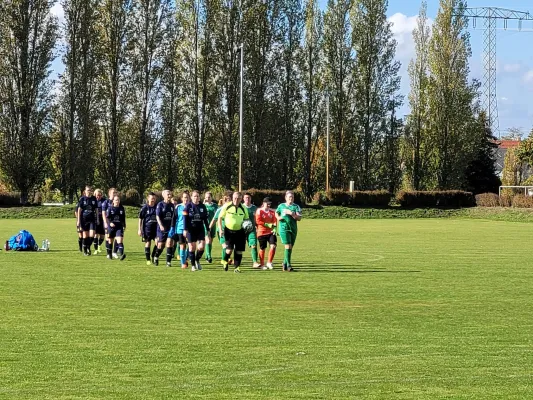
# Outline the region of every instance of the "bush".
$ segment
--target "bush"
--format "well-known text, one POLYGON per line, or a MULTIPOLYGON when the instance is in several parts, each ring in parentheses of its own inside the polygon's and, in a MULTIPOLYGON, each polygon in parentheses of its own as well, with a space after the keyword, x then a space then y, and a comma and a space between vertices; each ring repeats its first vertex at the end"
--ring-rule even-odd
MULTIPOLYGON (((252 197, 252 203, 258 206, 261 206, 264 198, 269 197, 272 201, 272 207, 276 207, 280 204, 285 202, 285 190, 269 190, 253 189, 243 190, 243 194, 249 192, 252 197)), ((294 202, 302 207, 305 203, 305 197, 302 192, 294 191, 294 202)))
POLYGON ((499 198, 499 203, 501 207, 510 207, 512 206, 513 198, 514 196, 507 194, 502 194, 499 198))
POLYGON ((500 205, 500 199, 498 195, 494 193, 482 193, 484 194, 479 194, 475 196, 476 201, 476 205, 480 207, 499 207, 500 205))
POLYGON ((389 192, 384 190, 376 191, 359 191, 349 192, 341 190, 333 190, 326 192, 317 192, 313 197, 313 202, 320 205, 337 206, 373 207, 387 207, 393 195, 389 192))
POLYGON ((396 199, 401 206, 406 208, 443 207, 457 208, 466 207, 475 207, 475 198, 472 192, 451 190, 449 191, 400 191, 397 195, 396 199))
POLYGON ((529 196, 521 195, 515 195, 512 199, 512 207, 519 208, 533 208, 533 197, 529 196))
POLYGON ((19 206, 21 205, 20 200, 20 192, 2 192, 4 193, 0 193, 0 206, 19 206))
POLYGON ((125 206, 127 205, 130 206, 139 206, 142 202, 141 197, 136 189, 128 189, 124 195, 121 194, 121 204, 125 206))

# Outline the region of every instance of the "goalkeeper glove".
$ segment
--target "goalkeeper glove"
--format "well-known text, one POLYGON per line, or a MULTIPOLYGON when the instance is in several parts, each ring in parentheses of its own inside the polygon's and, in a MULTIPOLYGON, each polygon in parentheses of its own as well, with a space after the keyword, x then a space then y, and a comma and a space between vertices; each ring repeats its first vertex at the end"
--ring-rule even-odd
POLYGON ((268 228, 272 228, 273 226, 273 224, 269 223, 265 223, 264 226, 268 228))

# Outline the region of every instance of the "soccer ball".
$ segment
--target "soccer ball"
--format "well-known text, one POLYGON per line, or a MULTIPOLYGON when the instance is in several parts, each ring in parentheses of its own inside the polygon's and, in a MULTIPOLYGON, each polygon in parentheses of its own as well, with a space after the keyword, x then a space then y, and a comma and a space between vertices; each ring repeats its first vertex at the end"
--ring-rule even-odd
POLYGON ((242 225, 243 231, 244 229, 245 234, 249 234, 250 233, 253 231, 253 225, 251 221, 249 220, 245 220, 242 225))

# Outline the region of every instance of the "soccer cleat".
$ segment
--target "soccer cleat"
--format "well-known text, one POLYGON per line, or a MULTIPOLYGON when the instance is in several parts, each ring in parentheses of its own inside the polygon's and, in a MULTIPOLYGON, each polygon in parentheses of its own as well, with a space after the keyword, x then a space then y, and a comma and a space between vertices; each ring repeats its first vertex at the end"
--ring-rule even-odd
POLYGON ((172 267, 172 266, 171 262, 167 262, 166 265, 166 267, 172 267))
POLYGON ((209 264, 211 264, 213 262, 212 258, 208 258, 206 259, 209 264))
POLYGON ((234 269, 234 273, 240 273, 241 272, 239 267, 235 267, 234 269))
POLYGON ((111 255, 107 255, 106 258, 110 260, 112 259, 112 256, 111 255))
POLYGON ((284 263, 282 264, 283 270, 284 271, 288 271, 288 266, 284 263))
POLYGON ((146 264, 148 266, 150 266, 152 264, 150 260, 149 262, 147 259, 146 264))
POLYGON ((254 263, 253 264, 253 268, 256 269, 261 269, 261 264, 256 262, 254 263))
POLYGON ((274 268, 272 263, 268 263, 267 262, 266 267, 268 270, 273 270, 274 268))
POLYGON ((295 272, 295 270, 291 267, 289 266, 287 269, 288 272, 295 272))
POLYGON ((87 250, 86 253, 87 256, 91 256, 91 251, 89 250, 87 250))
POLYGON ((198 271, 202 270, 202 266, 201 266, 200 262, 196 261, 196 268, 198 271))
POLYGON ((124 253, 120 256, 119 260, 120 258, 120 261, 122 261, 126 258, 126 254, 124 253))
POLYGON ((197 269, 195 265, 192 265, 191 268, 191 272, 193 272, 197 271, 197 269))
POLYGON ((159 265, 159 261, 158 257, 154 257, 154 263, 153 261, 154 266, 158 266, 159 265))
POLYGON ((119 258, 117 253, 112 253, 112 257, 115 259, 118 259, 119 258))
POLYGON ((224 271, 228 271, 228 265, 229 263, 227 261, 223 260, 221 260, 221 264, 223 265, 224 271))

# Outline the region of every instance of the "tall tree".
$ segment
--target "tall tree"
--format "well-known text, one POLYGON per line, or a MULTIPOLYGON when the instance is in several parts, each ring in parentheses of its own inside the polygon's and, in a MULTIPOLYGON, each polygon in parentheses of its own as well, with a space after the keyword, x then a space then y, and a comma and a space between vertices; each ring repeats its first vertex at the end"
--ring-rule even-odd
POLYGON ((324 17, 324 74, 325 90, 329 99, 331 143, 331 172, 330 187, 335 188, 346 188, 348 177, 348 167, 355 163, 353 140, 353 126, 352 122, 354 110, 352 99, 353 95, 353 78, 352 74, 354 60, 350 19, 350 11, 354 0, 328 0, 327 8, 324 17))
POLYGON ((415 46, 415 58, 410 62, 408 70, 411 88, 409 95, 410 114, 407 120, 408 129, 406 129, 403 144, 403 158, 405 162, 405 178, 407 186, 415 190, 420 190, 429 186, 427 170, 428 156, 431 151, 431 145, 429 141, 428 97, 429 65, 428 54, 431 32, 427 16, 427 3, 423 0, 417 20, 417 26, 412 33, 415 46))
POLYGON ((133 153, 134 185, 138 192, 142 195, 153 179, 152 167, 154 163, 157 145, 160 137, 160 122, 159 117, 161 98, 161 80, 164 52, 164 41, 166 31, 169 27, 171 6, 170 0, 133 0, 131 17, 131 36, 128 48, 128 58, 131 65, 131 87, 133 88, 132 111, 133 124, 136 132, 135 149, 133 153))
POLYGON ((64 194, 72 203, 75 192, 94 179, 95 163, 96 159, 97 115, 96 87, 99 61, 98 44, 98 33, 96 28, 98 0, 62 0, 62 5, 65 17, 64 32, 65 52, 63 58, 65 70, 61 80, 60 113, 59 118, 64 118, 65 122, 59 122, 65 131, 65 142, 62 146, 67 153, 65 157, 67 161, 63 168, 59 170, 61 185, 64 194))
POLYGON ((304 191, 307 197, 312 196, 314 189, 312 185, 312 167, 313 153, 316 148, 318 133, 318 116, 320 108, 320 99, 323 93, 322 79, 323 69, 323 15, 316 0, 306 0, 304 22, 305 23, 303 52, 302 63, 304 97, 305 127, 304 186, 304 191))
POLYGON ((58 28, 56 19, 50 12, 55 1, 45 0, 3 0, 0 4, 0 159, 3 171, 10 183, 21 191, 21 203, 27 203, 29 192, 44 182, 49 156, 49 136, 52 126, 51 122, 52 100, 52 83, 49 78, 51 71, 51 63, 54 59, 53 50, 56 42, 58 28))
MULTIPOLYGON (((353 45, 357 55, 356 62, 354 66, 355 88, 354 93, 356 106, 355 121, 355 128, 359 139, 361 156, 361 179, 359 187, 366 190, 378 188, 381 184, 377 180, 379 170, 382 166, 383 160, 382 147, 385 135, 392 131, 385 129, 387 117, 402 102, 399 93, 400 79, 398 72, 401 64, 395 60, 396 43, 391 30, 391 23, 387 21, 386 13, 388 4, 388 0, 358 0, 352 10, 351 16, 353 28, 353 45)), ((349 172, 354 176, 357 170, 353 169, 349 172)), ((391 141, 389 145, 393 143, 397 146, 397 141, 391 141)), ((389 128, 394 129, 396 122, 389 128)))
POLYGON ((432 161, 437 189, 447 189, 461 187, 464 183, 466 167, 475 155, 475 140, 470 130, 475 126, 475 106, 474 101, 478 93, 479 84, 468 82, 469 68, 468 59, 471 54, 468 30, 468 21, 464 14, 466 2, 462 0, 441 0, 440 7, 433 28, 433 32, 429 49, 429 116, 432 145, 433 150, 432 161))
POLYGON ((123 187, 126 183, 128 177, 123 168, 127 165, 126 158, 126 142, 128 135, 128 118, 131 113, 131 107, 132 89, 127 78, 131 73, 131 69, 127 63, 127 46, 131 28, 129 24, 130 20, 129 16, 132 10, 132 0, 103 0, 100 10, 99 29, 100 34, 98 39, 103 55, 99 78, 100 121, 103 131, 102 149, 103 155, 103 164, 102 173, 105 177, 106 183, 115 187, 123 187))

